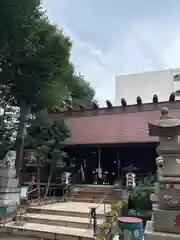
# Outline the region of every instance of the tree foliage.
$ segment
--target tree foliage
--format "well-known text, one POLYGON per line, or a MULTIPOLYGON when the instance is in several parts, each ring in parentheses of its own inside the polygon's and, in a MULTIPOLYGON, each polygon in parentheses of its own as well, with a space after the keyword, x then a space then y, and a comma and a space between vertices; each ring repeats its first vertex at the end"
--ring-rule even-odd
POLYGON ((49 151, 45 151, 47 156, 52 156, 53 152, 56 148, 60 149, 61 145, 66 139, 66 138, 70 137, 70 131, 66 122, 64 119, 52 119, 48 113, 44 111, 41 111, 41 112, 37 114, 35 118, 29 121, 29 126, 27 129, 27 134, 25 143, 25 147, 29 149, 35 149, 39 148, 43 146, 47 146, 49 151))
POLYGON ((134 191, 133 189, 132 198, 133 204, 137 210, 151 210, 152 208, 152 203, 150 199, 150 195, 154 192, 154 188, 153 186, 141 184, 141 185, 135 187, 134 191))
POLYGON ((83 105, 86 108, 90 108, 92 107, 92 103, 94 99, 95 93, 94 89, 90 86, 89 82, 85 81, 83 76, 81 75, 77 75, 76 77, 75 75, 75 80, 76 84, 74 84, 70 90, 72 98, 72 105, 73 109, 79 108, 79 105, 83 105))
POLYGON ((55 120, 50 118, 50 116, 45 112, 40 112, 36 117, 36 118, 30 121, 30 125, 27 129, 28 134, 25 140, 25 149, 31 150, 36 154, 34 160, 37 166, 37 170, 38 186, 40 187, 39 180, 40 182, 40 173, 39 169, 42 164, 50 166, 50 170, 49 174, 47 187, 46 191, 45 196, 47 196, 48 190, 51 180, 53 172, 54 167, 58 164, 63 163, 63 158, 67 155, 60 149, 62 144, 66 138, 70 137, 70 132, 67 125, 66 121, 62 119, 55 120))
MULTIPOLYGON (((1 31, 0 40, 0 46, 1 52, 8 49, 12 51, 13 45, 14 47, 18 46, 18 48, 21 44, 23 45, 25 40, 29 35, 31 31, 31 27, 33 23, 34 17, 39 17, 41 13, 40 8, 41 1, 39 0, 26 0, 28 1, 20 0, 3 0, 1 1, 0 2, 0 33, 1 31)), ((15 47, 14 51, 18 50, 15 47)), ((8 53, 3 53, 8 55, 9 50, 8 53)))
POLYGON ((86 105, 90 105, 94 97, 94 91, 81 75, 76 75, 73 65, 70 61, 70 56, 72 43, 68 37, 64 35, 63 31, 58 29, 55 25, 51 24, 41 9, 41 4, 40 0, 2 0, 0 3, 0 29, 1 33, 0 38, 0 86, 4 93, 4 99, 6 104, 19 107, 20 109, 19 127, 15 145, 17 154, 16 165, 19 172, 22 165, 22 159, 27 123, 31 112, 36 113, 42 109, 51 109, 60 102, 62 98, 66 97, 70 94, 72 98, 72 103, 75 108, 82 102, 86 105))

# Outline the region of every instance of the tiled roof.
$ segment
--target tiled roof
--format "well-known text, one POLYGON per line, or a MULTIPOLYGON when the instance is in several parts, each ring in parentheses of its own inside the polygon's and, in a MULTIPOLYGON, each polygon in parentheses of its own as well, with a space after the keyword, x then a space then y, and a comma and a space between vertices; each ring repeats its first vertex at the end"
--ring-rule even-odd
MULTIPOLYGON (((111 144, 126 143, 155 142, 159 139, 148 136, 148 122, 153 122, 160 118, 160 110, 152 110, 150 111, 135 112, 129 113, 111 114, 93 115, 87 116, 83 115, 83 117, 77 116, 72 116, 67 119, 70 130, 71 128, 72 137, 67 140, 66 144, 70 145, 89 144, 111 144)), ((169 109, 169 115, 180 119, 180 109, 176 108, 176 109, 169 109)))

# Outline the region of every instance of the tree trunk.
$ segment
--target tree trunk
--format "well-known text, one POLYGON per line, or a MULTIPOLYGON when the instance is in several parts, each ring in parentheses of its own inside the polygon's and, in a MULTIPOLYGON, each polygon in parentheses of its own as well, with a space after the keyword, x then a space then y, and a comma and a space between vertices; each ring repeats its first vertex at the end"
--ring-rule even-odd
POLYGON ((23 103, 21 103, 20 106, 20 114, 19 125, 19 129, 17 134, 16 143, 16 165, 17 177, 19 177, 20 185, 22 184, 22 175, 21 177, 23 159, 24 143, 24 141, 26 133, 27 121, 29 120, 30 108, 27 104, 23 103))
POLYGON ((40 160, 38 155, 37 158, 37 185, 38 195, 38 199, 42 198, 41 197, 40 183, 40 160))
POLYGON ((50 171, 48 178, 48 181, 47 186, 45 191, 44 198, 47 198, 50 185, 52 177, 53 169, 53 164, 51 164, 50 171))

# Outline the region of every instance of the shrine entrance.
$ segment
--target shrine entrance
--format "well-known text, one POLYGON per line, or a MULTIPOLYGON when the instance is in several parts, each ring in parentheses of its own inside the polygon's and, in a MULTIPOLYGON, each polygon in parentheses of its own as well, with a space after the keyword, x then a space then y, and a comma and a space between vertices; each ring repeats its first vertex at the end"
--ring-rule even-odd
POLYGON ((102 147, 94 146, 82 146, 74 148, 67 149, 67 152, 76 170, 80 172, 80 179, 79 183, 85 184, 114 185, 115 181, 119 181, 125 185, 125 173, 123 172, 123 168, 127 167, 131 164, 137 168, 136 175, 137 183, 146 177, 147 177, 149 173, 156 174, 156 165, 155 160, 157 156, 156 151, 156 143, 150 143, 146 144, 124 144, 120 146, 100 146, 102 147))
POLYGON ((102 184, 107 185, 114 185, 118 178, 118 154, 117 156, 118 151, 117 151, 118 149, 110 147, 103 147, 105 148, 101 148, 101 158, 102 176, 102 184))
POLYGON ((86 151, 82 153, 81 157, 80 164, 82 179, 82 183, 88 184, 103 185, 113 185, 117 179, 117 162, 118 164, 117 155, 117 149, 110 147, 104 147, 100 148, 92 148, 86 149, 86 151))
POLYGON ((157 156, 156 149, 156 143, 150 143, 146 144, 131 144, 125 145, 120 148, 121 169, 126 171, 121 171, 121 176, 123 184, 125 187, 126 179, 126 172, 130 172, 128 171, 130 170, 136 173, 136 182, 143 182, 148 176, 157 174, 156 173, 156 162, 155 160, 157 156), (127 169, 131 167, 134 169, 127 169))
POLYGON ((97 177, 96 179, 97 174, 97 170, 96 172, 98 160, 98 149, 96 148, 89 148, 91 149, 87 149, 85 156, 84 154, 83 163, 84 174, 85 179, 84 183, 89 184, 95 184, 95 182, 98 182, 97 177))

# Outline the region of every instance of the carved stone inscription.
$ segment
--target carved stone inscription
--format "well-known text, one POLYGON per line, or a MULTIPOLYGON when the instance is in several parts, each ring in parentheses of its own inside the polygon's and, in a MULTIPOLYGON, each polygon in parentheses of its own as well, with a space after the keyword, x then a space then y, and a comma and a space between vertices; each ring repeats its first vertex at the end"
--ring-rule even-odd
POLYGON ((179 184, 175 185, 169 185, 168 189, 166 186, 164 189, 162 188, 161 187, 158 195, 160 203, 160 205, 162 205, 168 208, 180 208, 180 193, 179 184))

